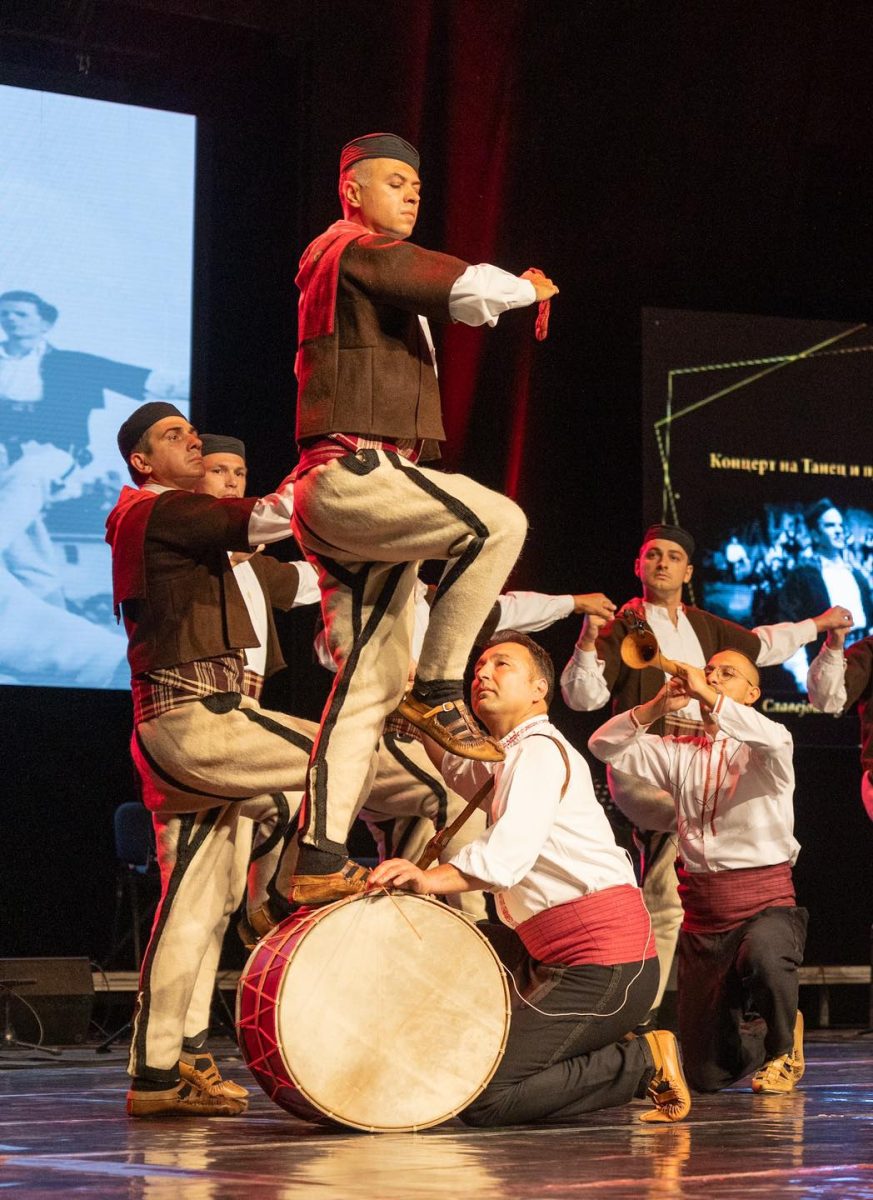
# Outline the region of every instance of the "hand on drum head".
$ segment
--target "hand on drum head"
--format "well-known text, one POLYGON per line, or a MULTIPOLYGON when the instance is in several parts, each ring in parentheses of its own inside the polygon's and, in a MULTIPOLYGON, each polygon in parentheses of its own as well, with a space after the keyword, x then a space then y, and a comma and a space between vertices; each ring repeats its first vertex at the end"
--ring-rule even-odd
POLYGON ((401 858, 392 858, 385 861, 370 871, 367 881, 367 891, 382 888, 398 888, 418 894, 427 894, 430 890, 425 872, 409 861, 401 858))

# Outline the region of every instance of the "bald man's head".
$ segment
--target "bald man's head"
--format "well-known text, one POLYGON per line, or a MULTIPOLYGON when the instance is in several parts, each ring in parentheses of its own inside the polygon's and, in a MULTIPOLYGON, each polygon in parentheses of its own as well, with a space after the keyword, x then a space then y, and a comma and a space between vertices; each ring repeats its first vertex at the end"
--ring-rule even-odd
POLYGON ((715 690, 744 705, 754 704, 761 694, 759 672, 757 667, 743 652, 728 649, 720 651, 712 655, 704 669, 708 683, 715 690))

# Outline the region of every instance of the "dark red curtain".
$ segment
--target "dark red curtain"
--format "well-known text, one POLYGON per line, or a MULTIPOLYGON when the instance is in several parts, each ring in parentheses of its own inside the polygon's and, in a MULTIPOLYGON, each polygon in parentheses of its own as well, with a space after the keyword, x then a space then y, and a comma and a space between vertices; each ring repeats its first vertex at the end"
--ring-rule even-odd
MULTIPOLYGON (((408 5, 389 0, 379 6, 378 28, 369 20, 364 31, 322 6, 310 15, 310 62, 300 97, 304 112, 303 159, 311 165, 307 187, 312 194, 301 235, 301 246, 336 213, 334 181, 338 151, 345 140, 367 130, 390 129, 412 140, 422 151, 423 205, 415 240, 473 262, 491 262, 516 272, 527 267, 507 240, 507 212, 513 187, 518 105, 524 94, 524 24, 530 7, 522 0, 420 0, 408 5), (336 83, 342 78, 353 84, 348 93, 336 83), (320 54, 320 46, 331 47, 328 58, 320 54)), ((447 436, 443 461, 453 469, 471 458, 471 416, 481 390, 490 330, 455 326, 441 332, 440 376, 447 436)), ((509 426, 496 441, 496 452, 501 461, 510 445, 509 463, 489 481, 516 496, 522 469, 533 312, 515 319, 514 340, 501 339, 501 376, 511 379, 511 393, 504 394, 499 420, 509 426)))

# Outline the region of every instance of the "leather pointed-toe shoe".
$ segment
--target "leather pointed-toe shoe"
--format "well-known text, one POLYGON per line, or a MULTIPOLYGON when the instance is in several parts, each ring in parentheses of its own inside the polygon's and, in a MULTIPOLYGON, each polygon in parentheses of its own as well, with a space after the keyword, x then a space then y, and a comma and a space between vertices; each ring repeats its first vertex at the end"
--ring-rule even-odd
POLYGON ((205 1090, 183 1078, 173 1087, 156 1091, 138 1089, 135 1081, 127 1094, 126 1109, 129 1116, 138 1117, 236 1116, 244 1112, 248 1103, 247 1099, 231 1097, 220 1091, 205 1090))
POLYGON ((340 870, 326 874, 292 876, 289 898, 292 903, 300 905, 315 906, 327 904, 359 894, 365 890, 369 869, 349 859, 340 870))
POLYGON ((804 1049, 803 1045, 804 1025, 802 1013, 798 1011, 795 1021, 792 1051, 766 1061, 752 1077, 752 1091, 762 1094, 785 1094, 793 1090, 804 1074, 805 1068, 804 1049))
POLYGON ((234 1082, 223 1078, 211 1052, 205 1049, 195 1052, 182 1052, 179 1063, 179 1070, 182 1081, 192 1084, 204 1092, 214 1095, 222 1095, 233 1100, 247 1099, 249 1090, 234 1082))
POLYGON ((463 758, 489 762, 499 762, 505 760, 505 750, 495 739, 485 734, 477 724, 463 698, 459 698, 431 706, 410 692, 401 701, 395 712, 433 740, 448 752, 463 758))
POLYGON ((647 1090, 648 1095, 655 1107, 639 1117, 641 1121, 648 1123, 681 1121, 691 1110, 691 1095, 682 1067, 678 1043, 673 1033, 665 1030, 656 1030, 645 1034, 643 1038, 651 1053, 655 1069, 647 1090))

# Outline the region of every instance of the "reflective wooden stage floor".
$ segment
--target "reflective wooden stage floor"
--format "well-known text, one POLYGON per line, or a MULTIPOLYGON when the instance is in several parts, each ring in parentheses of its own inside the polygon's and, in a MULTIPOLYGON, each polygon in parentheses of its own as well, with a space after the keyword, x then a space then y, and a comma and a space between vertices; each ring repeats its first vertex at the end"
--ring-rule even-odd
POLYGON ((459 1197, 463 1200, 557 1199, 588 1196, 616 1200, 724 1200, 728 1198, 811 1197, 850 1200, 873 1197, 873 1039, 834 1033, 807 1042, 808 1070, 799 1090, 787 1097, 755 1097, 747 1087, 697 1099, 689 1120, 677 1126, 645 1126, 636 1119, 642 1105, 596 1114, 579 1127, 470 1130, 457 1121, 416 1135, 366 1135, 329 1130, 299 1122, 272 1105, 250 1079, 240 1061, 217 1053, 225 1075, 253 1086, 249 1113, 230 1119, 133 1121, 124 1116, 124 1059, 120 1052, 98 1058, 91 1051, 66 1051, 63 1064, 39 1065, 8 1053, 1 1058, 0 1105, 0 1189, 10 1196, 43 1197, 66 1194, 136 1200, 303 1200, 426 1200, 431 1197, 459 1197))

